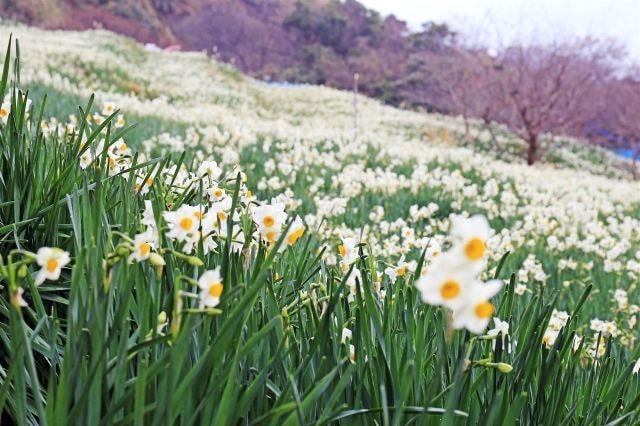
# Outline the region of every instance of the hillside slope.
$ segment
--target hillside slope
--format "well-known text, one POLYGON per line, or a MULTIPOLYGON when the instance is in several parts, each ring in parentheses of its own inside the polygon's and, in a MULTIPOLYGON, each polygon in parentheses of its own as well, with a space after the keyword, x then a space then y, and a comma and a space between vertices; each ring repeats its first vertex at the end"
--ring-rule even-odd
MULTIPOLYGON (((483 50, 472 49, 444 23, 427 22, 419 31, 410 30, 405 22, 390 16, 385 17, 354 0, 0 0, 0 16, 43 28, 70 30, 105 29, 172 50, 201 51, 221 62, 229 64, 246 74, 262 80, 322 85, 351 91, 356 83, 359 92, 391 105, 449 114, 459 114, 504 123, 524 137, 537 139, 539 130, 586 138, 592 143, 614 148, 630 148, 637 136, 633 123, 639 121, 624 106, 636 103, 639 85, 632 77, 621 79, 615 70, 618 60, 609 45, 593 40, 546 47, 548 64, 543 66, 534 61, 516 73, 535 77, 530 81, 531 93, 510 86, 510 76, 516 63, 526 64, 513 56, 519 50, 524 57, 536 57, 534 51, 542 46, 505 51, 490 61, 513 65, 485 68, 489 58, 483 50), (545 120, 538 126, 523 125, 544 119, 548 106, 539 106, 535 95, 541 85, 550 90, 540 99, 549 99, 568 92, 561 103, 556 101, 553 116, 563 120, 545 120), (533 102, 527 109, 529 116, 541 110, 541 118, 518 119, 518 111, 509 109, 514 103, 533 102), (569 83, 581 81, 578 91, 569 83), (552 53, 558 48, 562 62, 552 53), (572 66, 558 66, 568 60, 572 66), (485 87, 493 87, 490 97, 485 87), (511 99, 516 92, 521 99, 511 99)), ((537 156, 532 149, 531 161, 535 161, 537 156)))
POLYGON ((352 88, 354 72, 361 75, 360 85, 363 92, 394 104, 405 102, 430 108, 434 107, 422 84, 417 91, 416 80, 418 72, 412 65, 421 62, 420 54, 438 51, 453 34, 445 25, 430 25, 418 33, 411 33, 405 23, 392 16, 384 17, 355 0, 338 1, 324 0, 139 0, 82 0, 1 0, 0 16, 43 28, 74 30, 104 28, 136 39, 141 42, 176 47, 189 51, 205 51, 225 62, 233 64, 246 73, 267 80, 278 80, 327 85, 340 88, 352 88))
MULTIPOLYGON (((217 63, 201 53, 149 51, 128 39, 105 31, 74 32, 51 32, 7 24, 0 27, 0 35, 6 40, 12 32, 23 45, 24 81, 58 91, 79 100, 95 93, 99 100, 116 102, 124 111, 182 124, 183 129, 190 126, 206 127, 221 126, 228 132, 241 134, 248 138, 268 134, 284 137, 350 139, 354 137, 356 122, 358 139, 392 148, 406 144, 427 149, 423 142, 458 146, 464 144, 479 152, 511 162, 521 163, 526 145, 504 129, 497 131, 497 141, 487 132, 473 127, 471 138, 463 138, 464 127, 461 121, 451 117, 400 110, 359 95, 355 105, 353 94, 316 86, 268 84, 246 77, 230 66, 217 63)), ((624 166, 626 162, 604 150, 584 147, 579 142, 564 138, 548 138, 544 141, 548 148, 546 163, 618 177, 628 176, 624 166)), ((65 114, 75 113, 77 103, 66 103, 65 114)), ((140 137, 149 134, 141 126, 140 137)))

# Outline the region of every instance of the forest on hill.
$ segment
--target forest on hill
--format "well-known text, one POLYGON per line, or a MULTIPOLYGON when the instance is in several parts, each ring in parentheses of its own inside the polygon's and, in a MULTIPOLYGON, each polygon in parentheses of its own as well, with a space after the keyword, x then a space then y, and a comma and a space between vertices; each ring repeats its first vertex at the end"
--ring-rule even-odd
POLYGON ((621 64, 628 63, 624 50, 605 40, 574 40, 540 45, 510 46, 497 53, 453 32, 446 24, 426 22, 420 31, 410 31, 406 23, 391 15, 384 17, 355 0, 135 0, 0 0, 0 13, 3 17, 50 29, 72 29, 103 28, 166 48, 203 51, 219 60, 232 64, 245 73, 262 80, 324 85, 351 90, 357 85, 358 91, 392 105, 413 108, 482 120, 491 132, 495 122, 506 125, 530 144, 529 163, 534 163, 541 157, 540 140, 543 134, 560 134, 581 138, 591 143, 624 150, 636 159, 640 154, 640 74, 637 69, 627 66, 624 73, 620 72, 621 64))

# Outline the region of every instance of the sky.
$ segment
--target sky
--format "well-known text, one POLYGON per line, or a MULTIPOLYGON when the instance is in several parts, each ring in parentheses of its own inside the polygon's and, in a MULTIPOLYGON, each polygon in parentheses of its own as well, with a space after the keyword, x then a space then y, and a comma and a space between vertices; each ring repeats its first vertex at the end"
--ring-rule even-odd
POLYGON ((363 4, 380 12, 384 15, 393 13, 397 17, 408 22, 412 29, 419 29, 421 23, 426 21, 445 22, 458 31, 469 33, 481 38, 485 44, 495 47, 506 45, 517 39, 531 40, 535 39, 595 36, 601 38, 612 38, 626 48, 630 56, 640 61, 640 0, 360 0, 363 4))

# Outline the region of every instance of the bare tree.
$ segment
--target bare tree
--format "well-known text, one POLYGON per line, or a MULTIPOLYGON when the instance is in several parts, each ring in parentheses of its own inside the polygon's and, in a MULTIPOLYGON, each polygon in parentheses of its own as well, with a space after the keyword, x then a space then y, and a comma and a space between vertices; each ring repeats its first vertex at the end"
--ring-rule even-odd
POLYGON ((637 163, 640 158, 640 72, 636 71, 622 78, 618 79, 602 88, 602 98, 606 107, 599 109, 593 116, 589 128, 589 132, 586 136, 593 142, 608 148, 630 150, 632 162, 632 172, 635 178, 639 177, 637 163))
POLYGON ((490 131, 492 121, 501 107, 499 103, 500 97, 498 76, 494 70, 493 58, 483 49, 477 49, 454 47, 445 55, 437 53, 432 55, 426 63, 426 69, 432 81, 433 102, 441 111, 461 115, 465 124, 465 138, 469 133, 469 119, 480 119, 490 131))
POLYGON ((533 164, 540 158, 540 135, 549 132, 557 134, 579 135, 595 109, 600 107, 601 101, 598 90, 604 82, 610 81, 615 73, 612 64, 615 52, 610 45, 590 40, 585 40, 580 42, 526 47, 518 46, 509 48, 502 53, 494 65, 500 87, 501 104, 505 106, 495 116, 496 121, 502 122, 512 129, 528 143, 527 164, 533 164))
POLYGON ((440 104, 445 111, 462 115, 465 119, 472 118, 480 119, 490 128, 490 122, 499 122, 509 127, 527 142, 527 164, 534 164, 541 156, 540 136, 549 133, 582 136, 585 125, 598 109, 605 107, 601 93, 602 86, 614 81, 614 65, 619 56, 619 50, 611 44, 588 39, 576 42, 526 46, 522 45, 511 46, 494 55, 489 54, 486 49, 459 47, 445 55, 432 55, 428 68, 437 89, 433 91, 440 100, 440 104))

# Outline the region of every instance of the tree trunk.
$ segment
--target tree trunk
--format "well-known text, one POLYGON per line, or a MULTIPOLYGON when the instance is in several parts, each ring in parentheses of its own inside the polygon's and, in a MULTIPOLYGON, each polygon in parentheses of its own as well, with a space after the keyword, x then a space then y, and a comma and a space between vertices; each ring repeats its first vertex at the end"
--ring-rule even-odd
POLYGON ((465 142, 469 142, 469 126, 468 119, 465 117, 463 117, 464 128, 463 141, 465 142))
POLYGON ((538 148, 538 139, 537 135, 532 135, 527 138, 528 147, 527 158, 527 165, 533 165, 537 160, 538 148))
POLYGON ((635 150, 632 155, 632 172, 633 178, 634 180, 638 180, 638 171, 637 164, 638 160, 640 157, 640 144, 635 150))

